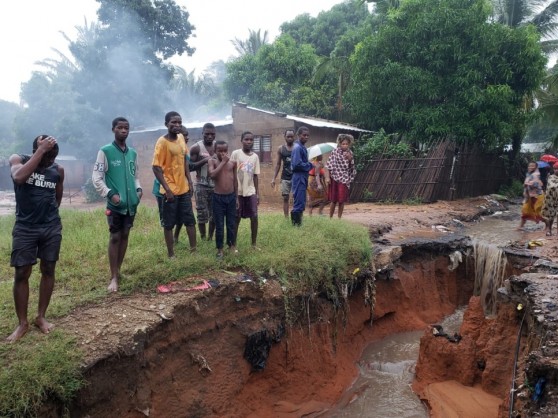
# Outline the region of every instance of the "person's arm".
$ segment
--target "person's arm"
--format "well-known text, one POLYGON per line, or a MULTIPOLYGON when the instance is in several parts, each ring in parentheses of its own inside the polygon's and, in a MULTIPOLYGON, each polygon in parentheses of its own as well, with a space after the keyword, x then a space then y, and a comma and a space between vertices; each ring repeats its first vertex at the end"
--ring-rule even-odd
POLYGON ((258 205, 259 203, 259 193, 258 180, 258 176, 259 175, 255 174, 253 176, 253 181, 256 192, 256 194, 258 205))
POLYGON ((165 198, 169 201, 171 201, 174 199, 174 195, 171 190, 166 181, 163 174, 163 169, 159 166, 152 166, 152 169, 155 176, 158 181, 165 191, 164 196, 165 194, 165 198))
POLYGON ((277 159, 273 178, 271 182, 271 185, 274 189, 275 187, 275 183, 276 177, 277 177, 281 167, 282 163, 282 156, 281 154, 282 146, 278 148, 277 153, 277 159))
POLYGON ((113 191, 106 185, 105 178, 105 174, 109 168, 107 159, 105 153, 101 150, 99 150, 97 156, 94 166, 92 176, 92 182, 95 189, 100 195, 100 196, 104 198, 108 197, 110 199, 113 195, 118 194, 117 191, 113 191))
POLYGON ((320 172, 322 164, 318 161, 317 161, 314 167, 315 176, 317 184, 317 187, 320 191, 323 187, 321 181, 321 177, 320 172))
MULTIPOLYGON (((234 178, 233 184, 235 196, 238 196, 238 188, 237 169, 237 162, 235 161, 233 161, 233 180, 234 178)), ((238 203, 238 200, 237 201, 238 203)))
POLYGON ((225 155, 218 165, 216 159, 211 159, 208 163, 208 172, 209 176, 214 180, 226 165, 229 162, 230 158, 228 154, 225 154, 225 155))
POLYGON ((65 177, 65 174, 64 169, 62 166, 58 165, 57 170, 60 177, 60 178, 59 182, 57 182, 55 190, 55 194, 56 198, 57 206, 60 207, 63 195, 63 191, 64 189, 63 185, 65 177))
POLYGON ((294 146, 291 156, 291 166, 293 172, 308 172, 312 169, 313 165, 309 161, 304 162, 302 158, 302 154, 303 152, 302 147, 298 147, 294 146))
POLYGON ((191 174, 188 166, 186 163, 185 170, 185 175, 188 183, 189 189, 189 190, 193 192, 193 183, 191 178, 191 174))
POLYGON ((23 165, 21 156, 15 154, 11 156, 9 160, 12 179, 17 184, 24 184, 39 165, 44 155, 54 148, 56 144, 56 139, 50 136, 43 139, 39 139, 37 142, 37 149, 26 163, 23 165))
POLYGON ((138 198, 141 200, 143 196, 143 189, 142 189, 139 177, 139 173, 138 171, 139 167, 137 162, 137 158, 136 157, 135 166, 135 182, 134 180, 136 192, 138 194, 138 198))
POLYGON ((193 170, 197 170, 203 166, 205 164, 211 159, 211 156, 205 156, 205 157, 200 154, 200 149, 199 145, 195 144, 190 150, 190 165, 193 170))

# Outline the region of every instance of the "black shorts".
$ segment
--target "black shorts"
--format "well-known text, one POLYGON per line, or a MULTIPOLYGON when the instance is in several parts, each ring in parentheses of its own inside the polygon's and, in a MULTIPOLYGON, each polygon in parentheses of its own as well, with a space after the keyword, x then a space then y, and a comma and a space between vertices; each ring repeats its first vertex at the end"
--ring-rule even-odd
POLYGON ((127 215, 123 215, 117 212, 107 209, 106 211, 108 226, 109 224, 109 231, 112 233, 117 233, 125 229, 129 229, 133 226, 135 215, 134 216, 126 214, 127 215))
POLYGON ((44 261, 53 262, 58 261, 62 237, 62 225, 59 223, 47 226, 39 226, 31 227, 15 223, 12 233, 12 248, 10 265, 13 267, 19 267, 37 264, 37 257, 44 261))
POLYGON ((169 202, 164 198, 162 207, 163 211, 163 227, 166 229, 172 229, 175 225, 195 226, 196 222, 193 212, 191 198, 191 192, 176 196, 175 194, 173 201, 169 202))

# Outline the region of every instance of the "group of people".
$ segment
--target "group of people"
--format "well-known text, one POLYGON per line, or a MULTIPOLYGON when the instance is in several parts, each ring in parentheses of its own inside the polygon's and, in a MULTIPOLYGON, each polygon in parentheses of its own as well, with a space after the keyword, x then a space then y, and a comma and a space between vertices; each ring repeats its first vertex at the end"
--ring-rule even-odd
MULTIPOLYGON (((182 118, 178 112, 168 112, 165 116, 166 134, 157 139, 152 162, 154 176, 153 191, 158 203, 159 217, 169 258, 175 258, 174 246, 178 242, 181 227, 185 226, 191 251, 196 251, 197 239, 196 222, 202 239, 212 240, 215 234, 218 260, 223 256, 226 229, 226 243, 231 253, 237 253, 236 244, 240 219, 250 219, 252 248, 257 249, 260 162, 257 153, 253 152, 254 136, 250 131, 241 134, 241 148, 229 153, 227 141, 215 141, 216 133, 215 126, 210 123, 204 125, 202 131, 203 139, 188 149, 188 132, 182 124, 182 118), (193 212, 192 197, 195 192, 197 219, 193 212), (196 175, 193 182, 189 170, 195 171, 196 175)), ((62 238, 62 226, 59 210, 63 194, 64 168, 55 162, 59 149, 56 139, 48 135, 40 135, 33 140, 33 155, 14 154, 9 159, 16 200, 16 219, 13 231, 11 266, 15 268, 13 293, 18 325, 7 341, 14 342, 24 336, 29 327, 28 314, 29 280, 33 266, 39 258, 41 275, 38 313, 34 323, 46 335, 54 326, 44 318, 54 289, 56 261, 58 261, 62 238)), ((92 182, 97 191, 106 201, 106 215, 109 232, 108 255, 111 278, 108 287, 109 292, 118 292, 121 267, 127 250, 129 236, 143 193, 138 174, 138 153, 126 143, 131 126, 125 117, 117 117, 112 122, 113 141, 99 149, 92 173, 92 182)), ((315 190, 321 193, 328 187, 327 195, 320 202, 331 201, 330 216, 334 214, 337 204, 339 219, 348 198, 348 191, 355 174, 354 159, 350 148, 353 138, 349 135, 339 135, 338 148, 332 152, 324 168, 321 157, 310 163, 305 145, 309 138, 309 129, 301 126, 296 133, 290 129, 285 132, 286 144, 279 149, 274 180, 282 165, 281 185, 285 214, 288 218, 290 193, 294 199, 291 215, 292 223, 300 227, 306 204, 306 193, 315 190)))
POLYGON ((319 214, 322 215, 324 207, 329 203, 329 214, 330 218, 334 216, 336 207, 338 208, 338 218, 342 217, 345 204, 349 199, 349 189, 356 175, 356 171, 353 154, 350 148, 354 140, 353 136, 348 134, 339 134, 337 138, 337 146, 331 153, 325 165, 321 154, 308 161, 308 152, 305 145, 309 138, 309 129, 303 126, 296 131, 297 141, 293 130, 286 130, 284 134, 285 142, 277 151, 277 159, 271 186, 275 189, 277 176, 281 170, 281 192, 283 199, 283 210, 285 217, 289 217, 289 202, 292 193, 293 201, 293 206, 290 214, 293 225, 301 226, 303 212, 308 206, 308 212, 311 216, 314 208, 318 207, 319 214))
POLYGON ((545 222, 545 232, 546 236, 552 236, 552 227, 555 219, 558 214, 558 162, 553 164, 550 175, 542 177, 537 162, 529 162, 527 172, 524 182, 524 200, 521 213, 521 221, 518 229, 523 229, 527 221, 541 222, 545 222))

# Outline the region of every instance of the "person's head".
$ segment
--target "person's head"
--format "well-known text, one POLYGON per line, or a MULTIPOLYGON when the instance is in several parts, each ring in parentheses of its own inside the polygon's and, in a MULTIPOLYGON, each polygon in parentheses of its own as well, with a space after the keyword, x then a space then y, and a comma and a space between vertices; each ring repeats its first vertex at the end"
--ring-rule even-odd
POLYGON ((205 123, 202 129, 202 133, 204 144, 204 145, 208 146, 212 146, 216 136, 216 130, 215 126, 211 123, 205 123))
POLYGON ((286 142, 289 146, 292 145, 295 139, 295 133, 293 129, 286 129, 284 133, 284 137, 286 142))
POLYGON ((241 140, 242 148, 244 152, 249 152, 251 151, 253 146, 254 138, 252 133, 248 131, 246 131, 241 134, 241 140))
POLYGON ((314 162, 322 162, 323 158, 323 156, 321 155, 319 155, 315 157, 311 160, 314 162))
POLYGON ((527 168, 529 173, 532 173, 537 170, 538 166, 536 162, 533 161, 529 162, 529 163, 527 168))
POLYGON ((298 128, 297 133, 298 138, 301 143, 304 144, 308 141, 309 137, 309 130, 306 126, 302 126, 298 128))
MULTIPOLYGON (((58 144, 55 144, 52 149, 48 152, 44 154, 38 167, 47 167, 51 166, 54 162, 59 152, 59 148, 58 144)), ((39 145, 39 141, 45 140, 51 135, 43 134, 38 136, 34 139, 32 147, 33 147, 33 154, 37 151, 39 145)))
POLYGON ((112 122, 112 130, 115 136, 115 140, 122 141, 126 140, 128 136, 129 132, 129 123, 127 119, 123 117, 116 117, 112 122))
POLYGON ((168 133, 176 135, 180 133, 181 133, 182 125, 182 120, 181 115, 177 112, 173 111, 169 111, 165 116, 165 125, 168 129, 168 133))
POLYGON ((180 132, 183 136, 186 144, 189 140, 189 133, 185 126, 183 125, 182 124, 180 132))
POLYGON ((222 157, 228 153, 228 145, 227 141, 219 140, 215 142, 215 147, 216 147, 215 151, 217 155, 219 161, 220 161, 224 158, 222 157))
POLYGON ((339 147, 344 151, 348 150, 352 144, 354 140, 353 136, 349 134, 339 134, 337 138, 337 142, 338 146, 339 147))

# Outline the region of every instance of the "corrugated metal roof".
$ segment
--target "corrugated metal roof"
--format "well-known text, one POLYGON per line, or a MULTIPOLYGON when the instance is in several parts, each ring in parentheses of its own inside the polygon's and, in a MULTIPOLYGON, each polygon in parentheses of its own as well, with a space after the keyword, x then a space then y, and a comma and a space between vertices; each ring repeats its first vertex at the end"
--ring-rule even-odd
MULTIPOLYGON (((221 119, 223 120, 209 121, 216 127, 220 127, 234 124, 232 119, 221 119)), ((136 133, 151 132, 160 130, 164 130, 168 129, 164 126, 145 128, 146 129, 136 130, 130 131, 130 133, 136 133)), ((187 122, 182 124, 188 129, 202 128, 206 122, 187 122)))
POLYGON ((245 108, 268 114, 284 117, 287 119, 291 120, 315 127, 320 127, 336 129, 342 129, 360 132, 371 132, 371 131, 359 128, 352 125, 347 124, 318 118, 301 117, 294 115, 288 115, 282 116, 278 113, 257 108, 249 106, 245 108))

